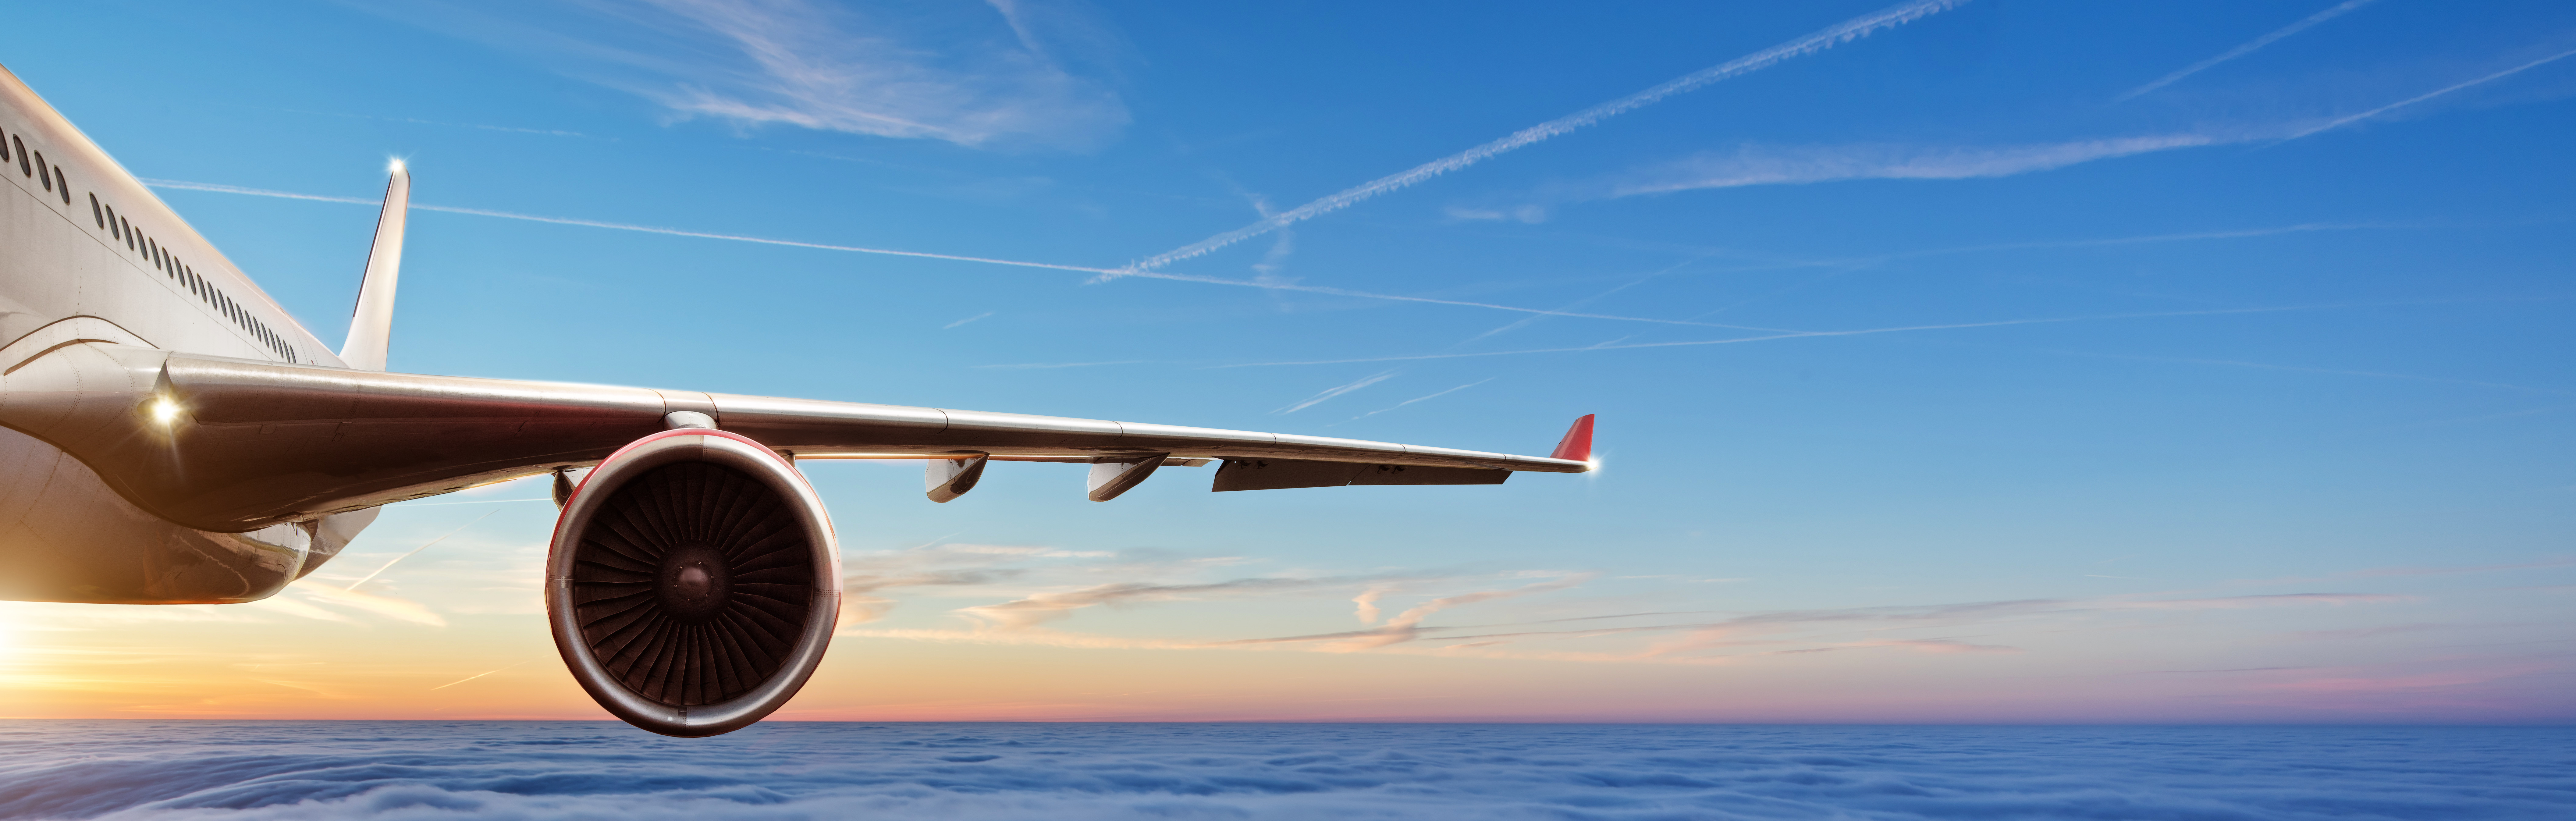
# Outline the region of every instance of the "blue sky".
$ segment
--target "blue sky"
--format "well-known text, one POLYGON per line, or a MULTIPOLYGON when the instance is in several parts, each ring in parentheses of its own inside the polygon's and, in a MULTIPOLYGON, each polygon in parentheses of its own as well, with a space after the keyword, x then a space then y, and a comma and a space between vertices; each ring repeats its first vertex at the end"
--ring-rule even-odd
MULTIPOLYGON (((2159 720, 2566 720, 2571 576, 2570 184, 2576 9, 2552 3, 2298 2, 1924 5, 1919 15, 1733 74, 1138 276, 1098 276, 1551 121, 1889 9, 1873 2, 1262 6, 1011 3, 569 2, 35 4, 6 12, 0 59, 141 176, 322 338, 340 338, 374 215, 368 206, 218 190, 374 198, 388 156, 410 162, 418 205, 1063 267, 918 258, 437 211, 415 211, 391 361, 394 369, 1113 418, 1542 454, 1574 416, 1600 413, 1601 474, 1519 477, 1506 486, 1205 493, 1205 473, 1173 470, 1109 505, 1082 501, 1075 468, 1003 465, 958 504, 923 502, 913 465, 812 465, 863 583, 886 602, 850 626, 805 706, 838 717, 1403 717, 2159 720), (880 702, 868 693, 940 689, 996 669, 1092 670, 1106 691, 1185 669, 1211 707, 1040 698, 1029 688, 880 702), (1421 626, 1581 621, 1629 631, 1438 641, 1251 642, 1331 652, 1258 656, 1233 643, 1385 628, 1410 609, 1421 626), (1368 713, 1290 703, 1266 684, 1376 677, 1466 697, 1368 713), (1038 622, 994 617, 1013 602, 1049 603, 1038 622), (890 683, 865 658, 917 665, 890 683), (1475 686, 1507 668, 1524 689, 1475 686)), ((375 603, 328 598, 269 606, 281 654, 370 645, 399 632, 447 667, 380 666, 333 680, 353 716, 410 708, 387 693, 514 663, 523 688, 457 708, 482 715, 581 715, 586 706, 547 662, 531 597, 550 508, 481 502, 398 508, 343 562, 340 584, 450 529, 466 530, 380 578, 375 603)), ((160 696, 67 700, 62 714, 109 715, 160 696)), ((60 630, 19 645, 107 641, 60 630)))

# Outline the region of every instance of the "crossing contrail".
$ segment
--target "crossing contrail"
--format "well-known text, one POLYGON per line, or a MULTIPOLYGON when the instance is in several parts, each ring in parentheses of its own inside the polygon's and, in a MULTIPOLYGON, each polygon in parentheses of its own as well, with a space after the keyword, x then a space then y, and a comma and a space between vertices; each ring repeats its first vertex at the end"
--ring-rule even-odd
POLYGON ((2280 29, 2273 31, 2219 55, 2195 63, 2121 95, 2115 101, 2125 101, 2148 93, 2199 72, 2258 50, 2274 42, 2356 9, 2376 0, 2347 0, 2280 29))
POLYGON ((1257 222, 1144 260, 1094 278, 1095 283, 1152 270, 1360 202, 1613 117, 1706 85, 1765 68, 1788 59, 1813 53, 1964 4, 1969 0, 1915 0, 1841 23, 1823 30, 1539 125, 1434 161, 1336 193, 1294 209, 1270 215, 1257 222))
MULTIPOLYGON (((412 203, 411 209, 676 236, 867 254, 931 259, 1106 275, 1116 273, 1166 280, 1390 301, 1477 308, 1536 315, 1752 330, 1770 329, 1714 323, 1549 310, 1470 301, 1386 294, 1330 287, 1252 280, 1240 280, 1165 272, 1135 272, 1096 267, 787 240, 493 210, 412 203)), ((299 200, 377 206, 380 200, 311 194, 199 182, 146 178, 141 181, 154 188, 211 192, 299 200)))
POLYGON ((2576 49, 2556 54, 2411 98, 2356 114, 2336 119, 2283 137, 2283 141, 2294 140, 2375 117, 2381 114, 2512 75, 2575 55, 2576 49))
MULTIPOLYGON (((412 209, 677 236, 872 254, 934 259, 1089 273, 1102 273, 1111 270, 1092 267, 854 246, 826 244, 561 217, 554 217, 503 211, 412 203, 412 209)), ((382 204, 379 200, 307 194, 208 183, 146 178, 141 181, 155 188, 201 191, 375 206, 382 204)))

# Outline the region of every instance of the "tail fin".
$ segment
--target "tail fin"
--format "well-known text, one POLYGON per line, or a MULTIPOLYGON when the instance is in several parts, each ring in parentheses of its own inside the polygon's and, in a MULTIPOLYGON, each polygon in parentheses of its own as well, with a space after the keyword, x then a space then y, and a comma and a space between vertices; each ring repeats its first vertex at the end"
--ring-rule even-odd
POLYGON ((1587 414, 1574 422, 1549 456, 1552 458, 1579 461, 1590 461, 1591 447, 1595 415, 1587 414))
POLYGON ((408 201, 409 177, 404 164, 397 159, 391 165, 389 183, 346 341, 339 355, 348 368, 381 372, 386 369, 392 316, 401 260, 408 201))

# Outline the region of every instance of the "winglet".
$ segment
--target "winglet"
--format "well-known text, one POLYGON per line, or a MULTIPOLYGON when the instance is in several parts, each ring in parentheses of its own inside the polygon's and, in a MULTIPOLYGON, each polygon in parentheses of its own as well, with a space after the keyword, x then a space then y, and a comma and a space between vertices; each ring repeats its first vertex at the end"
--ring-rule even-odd
POLYGON ((409 176, 403 164, 398 160, 391 165, 388 187, 346 341, 339 355, 348 367, 359 370, 382 371, 386 369, 393 306, 401 259, 408 200, 409 176))
POLYGON ((1550 458, 1578 461, 1590 461, 1595 414, 1587 414, 1574 422, 1551 453, 1550 458))

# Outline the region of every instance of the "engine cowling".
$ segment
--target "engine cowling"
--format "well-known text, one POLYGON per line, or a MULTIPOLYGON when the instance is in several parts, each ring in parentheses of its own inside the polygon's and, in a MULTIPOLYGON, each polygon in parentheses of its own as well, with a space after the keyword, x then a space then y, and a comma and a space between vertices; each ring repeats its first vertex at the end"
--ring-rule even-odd
POLYGON ((839 553, 828 515, 808 483, 787 459, 740 435, 707 428, 680 428, 644 436, 611 455, 587 475, 565 503, 550 546, 545 597, 555 641, 574 677, 606 710, 641 728, 666 735, 692 737, 722 734, 755 723, 789 701, 819 665, 836 624, 840 595, 839 553))

